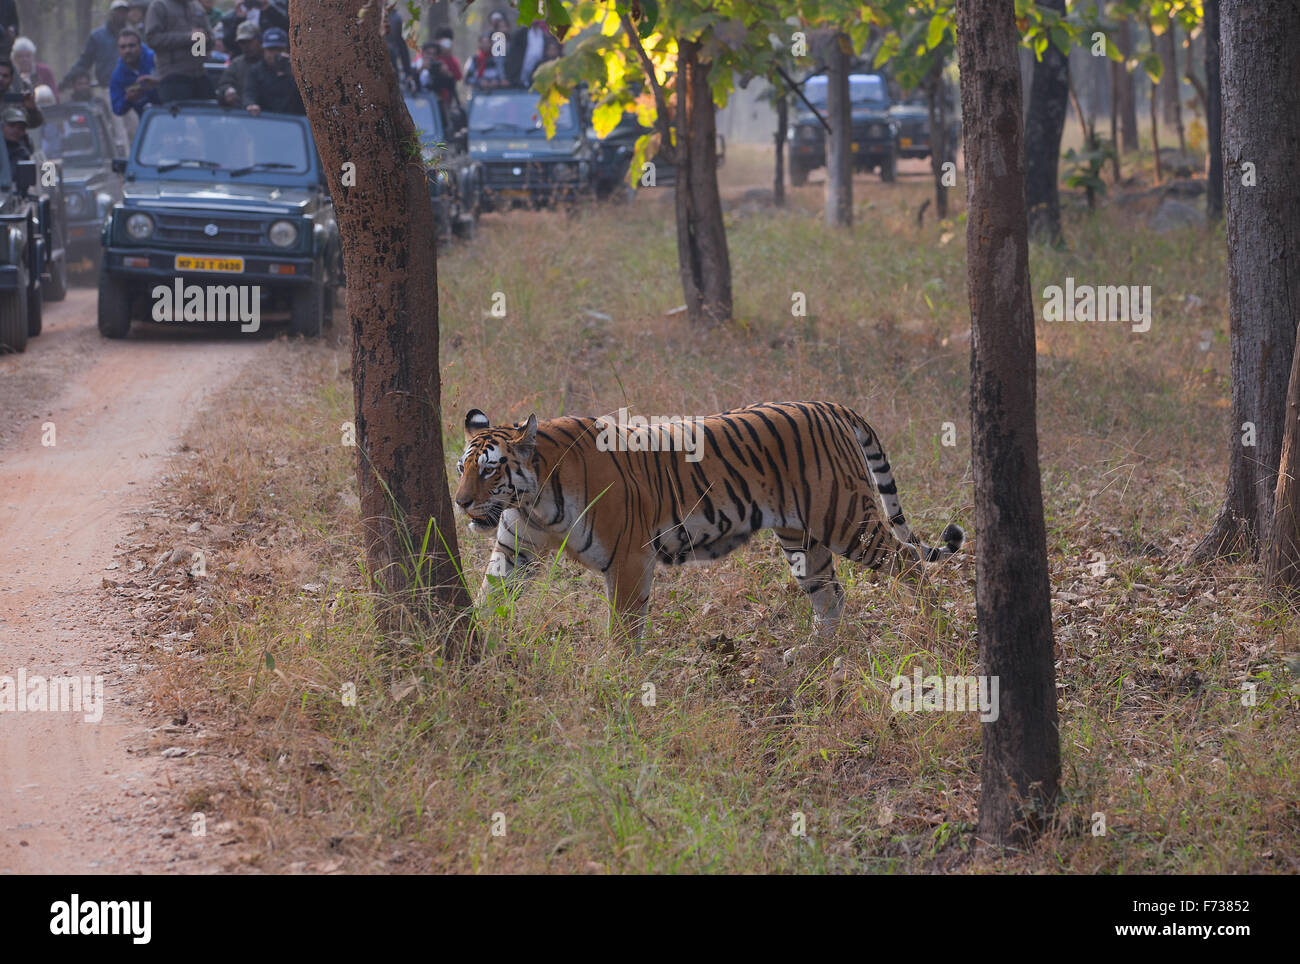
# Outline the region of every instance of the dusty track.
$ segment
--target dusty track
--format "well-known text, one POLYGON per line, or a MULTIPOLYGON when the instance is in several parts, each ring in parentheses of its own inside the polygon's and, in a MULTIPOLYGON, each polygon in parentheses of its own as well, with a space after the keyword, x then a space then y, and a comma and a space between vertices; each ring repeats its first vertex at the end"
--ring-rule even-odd
POLYGON ((215 869, 222 856, 193 838, 175 808, 162 803, 176 763, 159 755, 168 737, 130 688, 141 663, 127 621, 104 603, 101 585, 117 545, 127 537, 187 423, 208 396, 226 385, 267 346, 268 335, 217 334, 175 329, 140 329, 124 342, 104 341, 94 327, 95 291, 76 287, 64 304, 46 306, 45 331, 22 355, 0 356, 0 574, 0 676, 37 675, 103 676, 104 719, 94 724, 71 712, 0 712, 0 873, 120 873, 215 869), (42 445, 43 425, 55 425, 56 445, 42 445))

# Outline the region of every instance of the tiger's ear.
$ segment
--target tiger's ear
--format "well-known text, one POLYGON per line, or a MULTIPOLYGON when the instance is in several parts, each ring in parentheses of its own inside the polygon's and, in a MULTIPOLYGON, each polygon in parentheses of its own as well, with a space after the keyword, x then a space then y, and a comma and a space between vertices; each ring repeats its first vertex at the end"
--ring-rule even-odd
POLYGON ((485 413, 477 409, 472 409, 467 413, 465 423, 465 430, 468 435, 472 435, 490 428, 490 422, 485 413))
POLYGON ((530 455, 536 448, 537 418, 535 413, 530 415, 527 421, 514 441, 514 447, 517 453, 524 455, 530 455))

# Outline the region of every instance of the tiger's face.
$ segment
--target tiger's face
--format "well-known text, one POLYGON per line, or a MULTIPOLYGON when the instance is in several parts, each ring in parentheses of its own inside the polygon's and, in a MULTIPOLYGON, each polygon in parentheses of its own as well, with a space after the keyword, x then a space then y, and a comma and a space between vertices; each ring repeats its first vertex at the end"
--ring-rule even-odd
POLYGON ((467 414, 465 425, 467 445, 457 464, 459 479, 455 500, 457 507, 469 518, 471 531, 495 532, 504 510, 519 507, 537 493, 537 480, 532 461, 536 446, 537 418, 532 414, 523 426, 491 427, 488 417, 475 408, 467 414))

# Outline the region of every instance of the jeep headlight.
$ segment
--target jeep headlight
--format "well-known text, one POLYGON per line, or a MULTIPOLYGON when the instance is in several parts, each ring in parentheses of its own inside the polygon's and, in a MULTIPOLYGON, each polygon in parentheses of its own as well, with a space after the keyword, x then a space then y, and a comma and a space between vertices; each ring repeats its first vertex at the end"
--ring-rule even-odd
POLYGON ((79 218, 86 214, 87 206, 87 195, 81 192, 71 192, 66 195, 66 211, 69 217, 79 218))
POLYGON ((298 227, 292 222, 285 220, 273 222, 269 229, 268 236, 272 244, 278 247, 285 248, 291 247, 297 242, 299 234, 298 227))
POLYGON ((137 241, 144 241, 152 237, 155 227, 152 217, 147 214, 136 212, 127 218, 125 224, 126 232, 131 239, 137 241))

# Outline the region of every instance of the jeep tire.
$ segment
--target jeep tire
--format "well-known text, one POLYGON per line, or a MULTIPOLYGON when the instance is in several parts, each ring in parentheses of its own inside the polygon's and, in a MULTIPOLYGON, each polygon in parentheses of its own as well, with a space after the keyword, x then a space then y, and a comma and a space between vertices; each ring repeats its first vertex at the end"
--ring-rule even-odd
POLYGON ((320 337, 324 322, 325 297, 323 283, 312 282, 293 289, 291 297, 291 333, 310 338, 320 337))
POLYGON ((131 322, 130 313, 131 303, 130 292, 125 282, 113 275, 102 271, 99 278, 98 292, 97 323, 101 335, 108 338, 119 339, 126 337, 129 331, 131 322))
POLYGON ((28 334, 27 288, 23 286, 15 290, 0 292, 0 352, 24 352, 27 344, 28 334))

